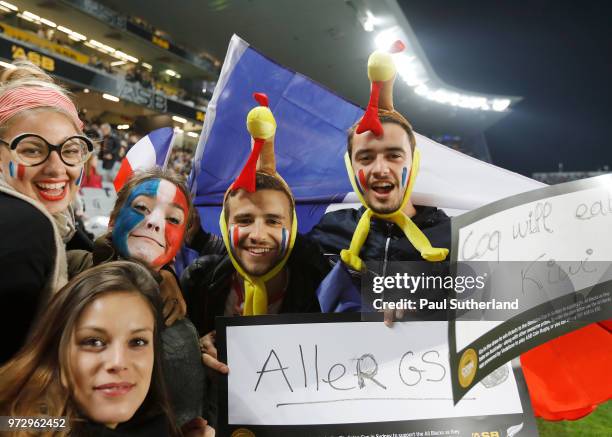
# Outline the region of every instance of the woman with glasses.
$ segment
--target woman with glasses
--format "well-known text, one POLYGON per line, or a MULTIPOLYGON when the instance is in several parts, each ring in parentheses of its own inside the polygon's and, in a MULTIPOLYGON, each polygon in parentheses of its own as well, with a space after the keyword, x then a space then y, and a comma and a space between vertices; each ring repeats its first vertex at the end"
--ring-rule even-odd
POLYGON ((0 75, 0 230, 2 234, 0 246, 0 298, 2 302, 0 313, 0 330, 12 333, 0 348, 0 363, 11 357, 23 343, 36 314, 53 293, 67 282, 65 244, 74 236, 76 229, 71 205, 83 176, 84 164, 94 149, 91 141, 82 134, 82 127, 75 106, 64 89, 54 83, 46 73, 28 62, 20 61, 0 75))

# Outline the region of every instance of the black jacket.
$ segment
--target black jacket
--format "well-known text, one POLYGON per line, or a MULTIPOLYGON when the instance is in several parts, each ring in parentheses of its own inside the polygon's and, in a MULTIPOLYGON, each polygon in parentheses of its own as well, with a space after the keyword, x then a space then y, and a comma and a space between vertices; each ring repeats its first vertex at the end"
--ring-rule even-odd
MULTIPOLYGON (((181 279, 181 286, 187 305, 188 315, 202 336, 215 329, 215 317, 223 315, 226 301, 229 293, 231 276, 235 271, 228 254, 209 254, 199 258, 190 265, 183 273, 181 279)), ((286 294, 281 305, 280 313, 296 313, 321 312, 315 292, 322 280, 329 271, 329 265, 322 256, 317 245, 298 233, 295 244, 287 263, 290 273, 290 279, 286 294)))
MULTIPOLYGON (((201 337, 215 329, 215 316, 223 316, 227 297, 230 291, 231 276, 235 271, 229 256, 225 254, 208 254, 197 259, 181 275, 181 286, 187 305, 188 316, 192 320, 201 337)), ((323 257, 317 244, 298 234, 292 251, 286 264, 290 272, 289 283, 279 313, 304 313, 321 311, 315 291, 329 271, 329 265, 323 257)), ((205 416, 211 426, 216 428, 218 416, 218 377, 213 371, 207 373, 207 390, 205 416)))
POLYGON ((39 304, 48 297, 43 293, 49 278, 53 273, 56 251, 52 225, 46 217, 32 205, 16 197, 0 192, 0 227, 2 234, 0 241, 0 294, 3 304, 0 313, 0 331, 7 333, 0 349, 0 364, 9 360, 23 345, 39 308, 39 304))
MULTIPOLYGON (((368 262, 368 266, 379 274, 385 274, 385 266, 388 261, 422 261, 421 255, 411 244, 397 225, 389 221, 373 218, 367 239, 359 255, 363 261, 368 262), (379 262, 378 268, 372 266, 372 262, 379 262)), ((338 255, 342 249, 348 249, 354 232, 365 208, 363 207, 357 210, 350 208, 335 211, 325 214, 319 223, 307 235, 320 245, 326 255, 338 255)), ((416 215, 412 217, 413 221, 430 241, 433 247, 446 248, 450 250, 451 240, 451 224, 450 219, 442 210, 432 207, 426 207, 416 206, 416 215)))

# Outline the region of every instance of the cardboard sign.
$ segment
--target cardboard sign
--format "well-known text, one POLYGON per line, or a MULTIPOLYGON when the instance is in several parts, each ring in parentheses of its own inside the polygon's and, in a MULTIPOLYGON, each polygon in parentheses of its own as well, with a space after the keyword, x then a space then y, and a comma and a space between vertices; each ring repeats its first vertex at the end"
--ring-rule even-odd
POLYGON ((461 270, 488 277, 486 289, 474 295, 466 296, 454 292, 453 298, 473 304, 469 310, 457 311, 449 324, 449 338, 453 383, 453 396, 457 401, 485 376, 514 357, 549 340, 593 322, 612 317, 612 241, 609 237, 612 226, 612 174, 544 188, 499 201, 453 219, 453 261, 457 272, 461 270))
POLYGON ((520 369, 513 369, 508 362, 457 405, 453 403, 448 355, 447 322, 401 322, 388 329, 382 322, 361 322, 359 314, 314 314, 307 315, 218 318, 217 339, 222 361, 226 359, 231 371, 221 386, 219 423, 221 435, 294 436, 383 436, 465 435, 486 432, 503 437, 522 428, 522 435, 538 435, 520 369))

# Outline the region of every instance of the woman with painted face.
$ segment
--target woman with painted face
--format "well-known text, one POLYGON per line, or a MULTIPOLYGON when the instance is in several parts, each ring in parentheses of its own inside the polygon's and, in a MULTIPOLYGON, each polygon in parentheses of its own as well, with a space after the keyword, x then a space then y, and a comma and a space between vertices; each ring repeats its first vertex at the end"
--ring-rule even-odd
POLYGON ((26 344, 13 359, 0 368, 0 414, 10 416, 67 416, 66 431, 58 429, 60 435, 83 435, 126 436, 144 432, 149 436, 173 436, 178 434, 169 408, 160 366, 160 342, 161 312, 158 285, 147 269, 135 263, 122 261, 104 264, 84 272, 55 294, 33 328, 31 341, 26 344))
POLYGON ((204 399, 204 368, 202 364, 197 332, 192 323, 185 317, 186 308, 178 282, 171 265, 193 223, 193 208, 188 191, 180 180, 169 172, 157 169, 134 174, 118 192, 116 203, 110 215, 109 232, 96 240, 93 253, 69 252, 69 259, 82 258, 79 262, 70 262, 81 271, 93 265, 98 265, 119 259, 133 259, 143 263, 152 269, 159 282, 166 328, 162 331, 164 371, 169 388, 171 403, 180 426, 201 423, 198 419, 202 414, 204 399))
POLYGON ((74 105, 64 89, 55 84, 52 79, 41 70, 30 63, 22 61, 3 72, 0 82, 0 227, 2 234, 0 249, 0 298, 3 302, 0 314, 0 331, 12 333, 0 348, 0 364, 10 358, 22 345, 38 310, 51 295, 67 282, 65 244, 71 240, 76 230, 71 204, 78 190, 83 173, 83 166, 93 150, 93 144, 82 132, 82 125, 74 105))

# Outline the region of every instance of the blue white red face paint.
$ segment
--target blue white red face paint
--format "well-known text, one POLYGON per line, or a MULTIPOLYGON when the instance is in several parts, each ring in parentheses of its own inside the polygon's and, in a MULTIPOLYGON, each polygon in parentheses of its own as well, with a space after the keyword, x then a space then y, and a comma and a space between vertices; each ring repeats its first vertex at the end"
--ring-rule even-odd
POLYGON ((231 251, 235 254, 240 240, 240 227, 237 225, 230 225, 229 233, 230 241, 230 247, 231 251))
POLYGON ((76 182, 75 182, 77 186, 80 186, 83 178, 84 171, 84 167, 82 167, 78 178, 77 178, 76 182))
POLYGON ((279 247, 279 256, 282 257, 284 256, 287 250, 288 246, 289 236, 289 232, 287 228, 283 227, 281 231, 281 241, 279 247))
POLYGON ((367 188, 367 182, 364 170, 360 169, 355 177, 357 185, 358 188, 361 194, 364 194, 367 188))
POLYGON ((408 169, 407 167, 403 167, 402 171, 401 182, 401 187, 403 190, 406 186, 407 181, 408 177, 408 169))
POLYGON ((112 233, 113 244, 121 256, 138 259, 158 268, 171 262, 180 248, 185 231, 188 208, 185 196, 179 188, 169 181, 162 179, 151 179, 145 181, 133 188, 126 201, 120 210, 113 224, 112 233))
POLYGON ((9 173, 10 177, 15 178, 22 180, 24 176, 25 172, 25 168, 26 167, 21 164, 17 164, 11 160, 10 162, 9 160, 9 173))

